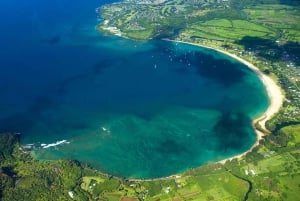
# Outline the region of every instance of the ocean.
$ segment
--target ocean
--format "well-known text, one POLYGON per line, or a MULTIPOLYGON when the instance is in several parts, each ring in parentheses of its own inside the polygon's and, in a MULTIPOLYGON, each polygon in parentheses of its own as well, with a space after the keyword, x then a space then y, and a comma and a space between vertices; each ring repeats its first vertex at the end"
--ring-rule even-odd
POLYGON ((0 40, 1 45, 0 64, 0 111, 0 132, 20 132, 22 145, 30 144, 35 149, 31 152, 35 158, 42 160, 73 159, 88 163, 93 167, 107 173, 122 177, 139 178, 157 178, 179 173, 191 168, 197 167, 212 161, 217 161, 244 152, 252 146, 257 137, 251 125, 252 119, 263 113, 268 106, 269 102, 265 88, 255 73, 242 64, 215 51, 189 45, 159 40, 143 41, 135 41, 102 34, 96 31, 95 27, 101 20, 96 12, 96 8, 109 1, 58 0, 50 1, 38 1, 2 0, 0 4, 0 21, 1 25, 0 40))

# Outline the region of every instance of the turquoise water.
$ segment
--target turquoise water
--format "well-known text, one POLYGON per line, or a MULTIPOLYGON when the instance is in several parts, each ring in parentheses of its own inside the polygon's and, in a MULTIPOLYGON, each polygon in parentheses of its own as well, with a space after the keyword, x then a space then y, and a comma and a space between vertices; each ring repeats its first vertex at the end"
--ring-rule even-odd
MULTIPOLYGON (((88 3, 77 1, 69 7, 64 7, 68 0, 54 2, 53 8, 34 1, 25 5, 19 5, 28 9, 19 9, 25 13, 22 20, 16 17, 2 22, 8 31, 0 35, 2 44, 0 86, 1 97, 0 104, 0 131, 22 132, 21 138, 22 144, 35 144, 36 148, 34 154, 39 159, 75 159, 85 162, 105 172, 119 176, 141 178, 153 178, 171 175, 212 161, 216 161, 242 152, 250 148, 255 141, 256 137, 250 121, 266 109, 269 101, 265 90, 258 77, 244 65, 215 51, 189 45, 162 41, 139 42, 103 35, 95 31, 94 27, 97 22, 97 17, 94 11, 100 2, 92 1, 88 3), (62 140, 69 142, 46 148, 42 148, 41 144, 50 144, 62 140), (80 13, 80 17, 73 17, 73 12, 80 13)), ((12 3, 7 3, 3 8, 10 7, 12 3)))

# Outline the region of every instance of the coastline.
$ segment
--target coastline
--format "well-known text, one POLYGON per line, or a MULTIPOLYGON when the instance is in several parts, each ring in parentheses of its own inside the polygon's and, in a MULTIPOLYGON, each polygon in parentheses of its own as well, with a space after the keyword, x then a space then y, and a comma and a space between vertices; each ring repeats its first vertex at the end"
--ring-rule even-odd
POLYGON ((248 153, 252 151, 255 147, 259 145, 259 141, 262 139, 265 134, 260 130, 256 129, 255 124, 259 124, 260 127, 266 132, 270 132, 265 125, 268 120, 269 120, 279 111, 283 104, 284 96, 281 89, 274 80, 269 77, 259 70, 259 68, 242 58, 232 53, 219 49, 195 43, 168 39, 163 40, 174 42, 192 45, 202 47, 208 49, 214 50, 221 53, 226 55, 242 63, 255 72, 260 79, 263 83, 267 92, 270 102, 269 106, 263 114, 256 118, 252 121, 252 125, 255 131, 256 135, 256 141, 249 150, 242 153, 216 162, 223 164, 228 160, 239 159, 244 156, 248 153))
MULTIPOLYGON (((258 117, 252 120, 252 126, 255 131, 256 135, 256 140, 254 144, 250 148, 244 152, 218 161, 209 161, 212 163, 220 164, 224 165, 228 160, 230 161, 234 159, 240 159, 259 145, 259 141, 265 136, 265 133, 271 132, 265 127, 265 123, 275 115, 279 111, 282 106, 284 98, 281 88, 277 85, 275 81, 268 76, 261 72, 258 67, 238 56, 233 53, 227 52, 224 50, 203 45, 195 43, 176 40, 166 39, 162 40, 169 41, 175 43, 179 43, 191 45, 213 50, 228 56, 240 62, 245 65, 255 73, 259 78, 262 82, 267 92, 270 102, 268 108, 258 117), (259 124, 261 128, 264 132, 260 131, 261 130, 256 129, 255 124, 259 124)), ((148 179, 144 179, 128 178, 128 180, 137 182, 144 181, 148 181, 167 180, 177 178, 181 178, 187 170, 186 171, 172 175, 163 177, 148 179)), ((102 170, 96 170, 97 172, 109 177, 113 175, 111 175, 101 171, 102 170)), ((121 177, 115 176, 114 177, 122 179, 121 177)), ((201 167, 199 166, 194 168, 201 167)), ((119 37, 119 35, 115 35, 119 37)), ((30 153, 33 154, 34 157, 34 153, 30 153)))

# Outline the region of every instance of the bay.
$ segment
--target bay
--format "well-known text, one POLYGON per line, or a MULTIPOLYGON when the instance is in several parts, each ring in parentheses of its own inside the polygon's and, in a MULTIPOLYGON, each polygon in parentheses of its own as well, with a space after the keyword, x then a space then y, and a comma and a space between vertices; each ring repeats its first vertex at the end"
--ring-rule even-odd
POLYGON ((41 160, 74 159, 89 163, 96 168, 113 175, 137 178, 156 178, 178 173, 204 164, 238 154, 250 148, 257 138, 251 125, 252 119, 258 116, 267 108, 269 101, 263 85, 255 73, 242 64, 226 56, 214 51, 194 46, 163 41, 135 41, 99 34, 94 28, 99 19, 95 10, 101 4, 97 1, 53 1, 49 2, 37 1, 24 2, 14 0, 1 2, 1 22, 4 28, 1 33, 0 88, 1 97, 0 104, 0 132, 20 132, 22 144, 34 144, 37 148, 33 153, 36 158, 41 160), (43 148, 42 144, 55 145, 43 148))

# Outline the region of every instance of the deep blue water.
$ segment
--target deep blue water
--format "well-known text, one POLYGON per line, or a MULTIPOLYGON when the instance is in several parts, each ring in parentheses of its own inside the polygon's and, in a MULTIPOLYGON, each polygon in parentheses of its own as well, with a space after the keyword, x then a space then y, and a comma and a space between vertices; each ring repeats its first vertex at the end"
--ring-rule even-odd
POLYGON ((1 25, 0 40, 1 45, 0 64, 0 111, 0 131, 20 132, 22 144, 32 143, 39 147, 43 143, 47 144, 66 139, 70 144, 62 144, 55 147, 36 149, 33 154, 40 159, 50 159, 69 158, 84 161, 103 171, 120 176, 151 178, 170 175, 213 161, 219 160, 247 150, 255 142, 255 134, 251 126, 251 119, 263 112, 268 104, 268 99, 262 84, 253 72, 241 64, 225 56, 213 51, 193 46, 162 41, 133 41, 111 36, 106 36, 96 32, 94 28, 99 21, 95 10, 103 1, 64 0, 44 1, 36 1, 5 0, 0 2, 0 21, 1 25))

